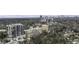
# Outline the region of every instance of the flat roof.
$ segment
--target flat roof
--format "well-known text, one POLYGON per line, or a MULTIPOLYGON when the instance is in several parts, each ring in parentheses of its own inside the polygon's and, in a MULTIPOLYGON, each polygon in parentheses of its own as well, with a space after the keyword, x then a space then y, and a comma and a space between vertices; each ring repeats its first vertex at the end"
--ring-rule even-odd
POLYGON ((0 32, 4 32, 8 30, 2 29, 0 29, 0 32))

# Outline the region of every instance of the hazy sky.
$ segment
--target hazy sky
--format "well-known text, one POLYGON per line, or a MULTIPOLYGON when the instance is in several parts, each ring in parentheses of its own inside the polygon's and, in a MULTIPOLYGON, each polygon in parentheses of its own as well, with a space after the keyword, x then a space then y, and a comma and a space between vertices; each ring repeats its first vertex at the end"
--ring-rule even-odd
POLYGON ((0 15, 0 18, 27 18, 32 17, 30 18, 35 17, 39 17, 41 15, 0 15))

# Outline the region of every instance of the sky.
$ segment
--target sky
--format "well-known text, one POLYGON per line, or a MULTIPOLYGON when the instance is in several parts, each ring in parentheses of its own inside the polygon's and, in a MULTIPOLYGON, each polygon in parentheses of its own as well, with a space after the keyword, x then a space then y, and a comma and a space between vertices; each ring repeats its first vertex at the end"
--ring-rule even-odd
POLYGON ((0 15, 0 18, 30 18, 39 17, 41 15, 0 15))

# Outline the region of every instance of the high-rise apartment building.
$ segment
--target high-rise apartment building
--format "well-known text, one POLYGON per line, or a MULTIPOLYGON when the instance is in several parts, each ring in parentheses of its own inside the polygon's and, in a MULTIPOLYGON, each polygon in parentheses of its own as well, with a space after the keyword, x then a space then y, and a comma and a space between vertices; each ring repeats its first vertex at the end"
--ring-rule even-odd
POLYGON ((8 38, 17 38, 18 36, 18 40, 23 34, 24 36, 24 28, 23 24, 17 23, 19 24, 13 24, 7 25, 7 30, 8 38))

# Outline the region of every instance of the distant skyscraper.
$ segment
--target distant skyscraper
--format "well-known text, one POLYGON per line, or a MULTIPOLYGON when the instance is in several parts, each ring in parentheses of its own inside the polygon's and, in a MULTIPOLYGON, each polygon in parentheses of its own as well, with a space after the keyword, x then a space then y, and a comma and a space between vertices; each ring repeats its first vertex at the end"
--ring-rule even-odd
POLYGON ((40 19, 42 23, 46 23, 53 22, 53 17, 49 16, 40 16, 40 19))
POLYGON ((40 20, 42 23, 46 23, 46 18, 42 16, 40 16, 40 20))

